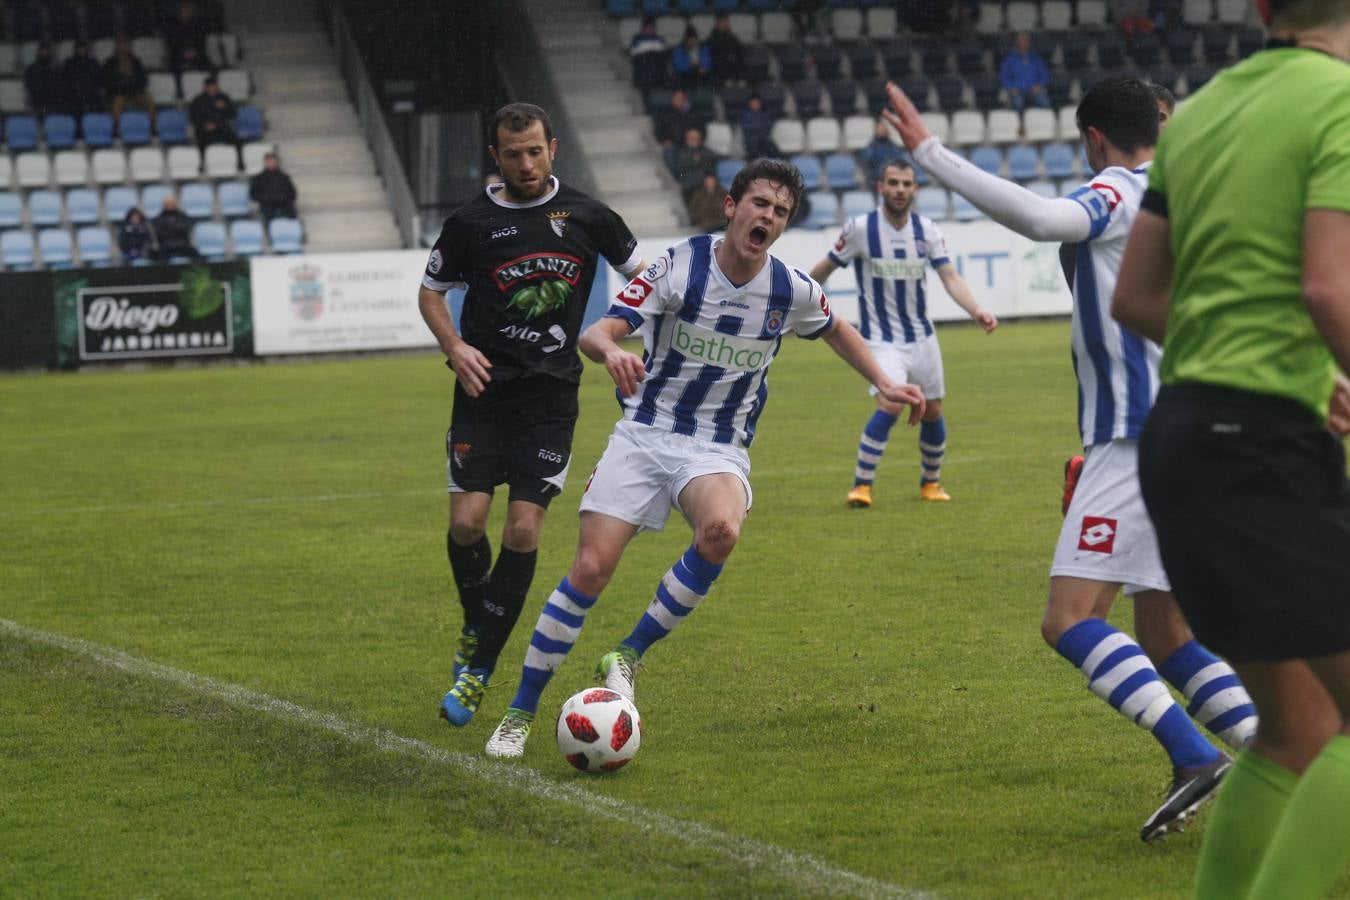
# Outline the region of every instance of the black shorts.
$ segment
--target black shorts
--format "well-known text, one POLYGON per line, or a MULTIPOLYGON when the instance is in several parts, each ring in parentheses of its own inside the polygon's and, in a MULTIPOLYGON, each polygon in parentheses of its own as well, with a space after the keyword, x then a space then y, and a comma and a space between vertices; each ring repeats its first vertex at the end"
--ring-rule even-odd
POLYGON ((573 430, 578 415, 577 384, 544 375, 491 383, 479 398, 470 398, 456 381, 451 425, 446 436, 450 492, 480 492, 492 494, 497 484, 509 484, 509 500, 525 500, 544 507, 563 489, 570 459, 573 430))
POLYGON ((1175 594, 1198 639, 1237 663, 1317 657, 1350 650, 1350 491, 1342 445, 1307 408, 1284 398, 1200 385, 1164 386, 1144 429, 1140 449, 1140 476, 1144 499, 1156 529, 1163 561, 1175 594))

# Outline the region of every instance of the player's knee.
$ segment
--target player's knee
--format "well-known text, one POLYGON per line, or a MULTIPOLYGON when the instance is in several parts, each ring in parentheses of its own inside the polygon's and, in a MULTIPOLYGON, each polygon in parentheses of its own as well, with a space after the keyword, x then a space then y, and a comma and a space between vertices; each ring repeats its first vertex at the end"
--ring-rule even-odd
POLYGON ((880 410, 890 416, 899 416, 904 409, 904 404, 896 403, 878 397, 877 404, 880 410))
POLYGON ((516 552, 527 553, 537 548, 541 527, 541 521, 529 520, 531 521, 508 521, 503 530, 502 542, 503 546, 516 552))
POLYGON ((476 544, 485 534, 483 524, 468 518, 452 518, 450 525, 450 536, 455 543, 465 546, 476 544))
POLYGON ((1042 638, 1052 649, 1056 648, 1063 634, 1079 622, 1082 618, 1077 618, 1067 610, 1059 609, 1053 606, 1047 606, 1041 622, 1040 629, 1042 638))
POLYGON ((696 545, 699 555, 711 563, 720 564, 728 558, 735 546, 739 536, 739 525, 727 519, 715 519, 702 527, 696 537, 696 545))
POLYGON ((596 597, 606 587, 614 572, 615 563, 600 555, 582 548, 574 560, 568 575, 568 582, 581 593, 596 597))

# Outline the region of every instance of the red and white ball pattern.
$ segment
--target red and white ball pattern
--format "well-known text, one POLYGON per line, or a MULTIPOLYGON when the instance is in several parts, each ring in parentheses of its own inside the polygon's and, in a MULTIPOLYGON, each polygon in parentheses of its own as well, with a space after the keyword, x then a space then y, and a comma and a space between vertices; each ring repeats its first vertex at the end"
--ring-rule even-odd
POLYGON ((615 770, 627 764, 636 754, 640 746, 641 732, 640 716, 633 703, 614 691, 600 687, 584 690, 574 695, 563 704, 557 721, 557 742, 562 755, 577 769, 592 774, 615 770))

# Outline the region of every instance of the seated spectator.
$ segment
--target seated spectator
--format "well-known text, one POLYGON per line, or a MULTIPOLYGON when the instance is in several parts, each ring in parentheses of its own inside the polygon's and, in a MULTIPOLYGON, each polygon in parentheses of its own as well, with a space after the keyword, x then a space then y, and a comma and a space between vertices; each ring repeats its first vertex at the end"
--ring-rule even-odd
POLYGON ((748 158, 752 159, 760 157, 777 157, 781 155, 779 149, 773 141, 771 137, 776 118, 764 108, 762 97, 757 93, 752 93, 747 100, 747 105, 738 118, 742 133, 742 140, 748 158))
POLYGON ((671 63, 677 83, 683 87, 698 87, 713 83, 713 67, 710 49, 706 44, 700 42, 695 27, 689 26, 685 31, 681 44, 672 50, 671 63))
POLYGON ((268 152, 264 157, 264 169, 251 179, 249 197, 258 204, 263 219, 268 222, 277 217, 297 218, 296 207, 297 191, 291 178, 280 167, 279 156, 274 152, 268 152))
POLYGON ((686 199, 700 187, 706 174, 714 173, 719 156, 704 145, 702 132, 696 128, 691 128, 686 131, 683 142, 676 152, 674 159, 674 175, 681 188, 682 194, 686 199))
POLYGON ((867 182, 872 183, 880 180, 886 164, 893 160, 906 158, 904 148, 891 139, 889 130, 884 121, 878 120, 874 128, 874 139, 857 153, 858 157, 864 165, 867 173, 867 182))
POLYGON ((672 93, 670 106, 657 111, 654 122, 654 136, 660 144, 667 167, 673 169, 673 160, 675 151, 687 130, 695 127, 706 135, 706 119, 695 111, 686 91, 677 87, 672 93))
POLYGON ((173 17, 164 25, 164 39, 169 67, 177 77, 184 71, 211 68, 207 65, 206 41, 207 27, 200 17, 195 3, 185 0, 178 4, 173 17))
POLYGON ((177 257, 200 258, 200 253, 191 243, 192 220, 180 209, 175 195, 169 194, 163 199, 163 210, 153 221, 154 234, 158 245, 157 259, 168 260, 177 257))
POLYGON ((822 9, 824 5, 823 0, 796 0, 796 3, 791 5, 791 13, 797 36, 802 39, 815 39, 820 37, 821 23, 817 15, 822 9))
POLYGON ((718 87, 729 81, 742 81, 745 77, 745 50, 743 44, 731 29, 729 15, 722 13, 716 17, 714 28, 707 41, 714 81, 718 87))
POLYGON ((141 259, 149 260, 155 257, 154 241, 154 234, 144 214, 139 208, 133 207, 127 211, 118 230, 118 244, 122 258, 126 261, 141 259))
POLYGON ((1153 33, 1155 25, 1149 14, 1149 0, 1109 0, 1112 16, 1123 39, 1130 45, 1138 36, 1153 33))
POLYGON ((90 54, 90 48, 87 42, 80 40, 74 46, 74 53, 62 66, 62 81, 66 92, 68 112, 78 117, 87 112, 102 111, 104 107, 102 70, 97 62, 90 54))
POLYGON ((685 201, 689 215, 691 227, 703 232, 716 232, 725 228, 726 220, 723 202, 727 195, 726 188, 720 184, 715 173, 709 172, 704 175, 700 185, 685 201))
POLYGON ((1030 103, 1035 106, 1049 108, 1051 104, 1047 91, 1050 78, 1049 69, 1044 59, 1032 50, 1030 36, 1024 32, 1016 35, 1015 46, 1004 59, 1000 68, 1000 85, 1007 92, 1012 108, 1020 112, 1030 103))
POLYGON ((148 75, 142 61, 132 53, 129 42, 124 38, 119 37, 116 42, 114 52, 102 65, 102 82, 110 113, 114 118, 119 117, 124 108, 131 107, 145 110, 153 120, 156 106, 147 91, 148 75))
POLYGON ((195 138, 204 158, 206 147, 212 144, 223 143, 233 144, 239 154, 239 168, 243 168, 242 145, 233 129, 233 123, 237 110, 232 98, 220 91, 215 76, 210 76, 203 82, 203 91, 191 102, 188 113, 189 119, 194 129, 195 138))
POLYGON ((62 113, 67 111, 68 103, 60 69, 54 61, 50 44, 44 42, 38 45, 35 60, 26 67, 24 74, 24 81, 30 105, 37 116, 42 117, 52 113, 62 113))
POLYGON ((651 88, 663 86, 668 82, 667 69, 669 58, 668 47, 665 40, 656 33, 656 21, 654 17, 648 16, 643 19, 640 30, 632 39, 629 50, 632 67, 634 85, 644 92, 651 88))

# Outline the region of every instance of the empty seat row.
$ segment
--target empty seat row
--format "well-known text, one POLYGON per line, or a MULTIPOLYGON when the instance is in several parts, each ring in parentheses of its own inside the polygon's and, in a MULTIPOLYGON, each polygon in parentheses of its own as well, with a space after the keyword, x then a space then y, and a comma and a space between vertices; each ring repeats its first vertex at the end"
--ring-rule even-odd
MULTIPOLYGON (((215 68, 227 69, 238 65, 242 58, 240 42, 236 35, 224 32, 207 35, 205 42, 208 62, 215 68)), ((36 59, 39 40, 29 40, 20 42, 0 41, 0 74, 22 74, 25 68, 36 59)), ((133 37, 130 42, 131 51, 148 70, 163 69, 168 63, 166 48, 163 38, 154 36, 133 37)), ((115 36, 90 40, 90 56, 101 64, 114 54, 115 36)), ((52 42, 53 59, 59 63, 73 55, 75 40, 68 39, 52 42)))
MULTIPOLYGON (((205 153, 193 146, 175 146, 164 149, 155 146, 135 147, 128 153, 116 148, 99 149, 90 154, 77 150, 66 150, 50 154, 40 151, 21 153, 13 157, 0 153, 0 190, 13 186, 26 189, 60 186, 64 187, 119 184, 127 182, 190 181, 202 175, 212 179, 233 179, 239 174, 239 154, 233 145, 218 144, 205 147, 205 153)), ((251 175, 261 171, 265 154, 273 149, 273 145, 256 141, 243 145, 244 172, 251 175)))
MULTIPOLYGON (((211 73, 203 70, 184 71, 179 77, 168 71, 149 71, 146 92, 157 106, 174 106, 191 101, 202 92, 203 83, 211 73)), ((0 113, 15 113, 31 109, 22 79, 16 76, 0 77, 0 113)), ((241 69, 223 69, 216 73, 219 86, 222 92, 237 102, 242 102, 252 95, 252 83, 248 71, 241 69)))
MULTIPOLYGON (((119 258, 115 237, 109 228, 99 225, 79 227, 74 234, 63 228, 43 228, 35 233, 24 230, 0 232, 0 260, 10 271, 22 271, 42 265, 51 268, 68 268, 78 265, 95 266, 115 264, 119 258)), ((230 223, 200 222, 194 224, 191 235, 192 245, 208 261, 223 261, 231 256, 244 257, 272 253, 281 254, 301 252, 303 245, 303 230, 299 220, 276 218, 265 227, 257 220, 241 219, 230 223)), ((150 264, 151 260, 137 259, 131 264, 150 264)))
POLYGON ((149 184, 140 189, 124 186, 109 187, 103 192, 90 188, 76 188, 65 192, 48 189, 36 190, 25 196, 17 192, 0 191, 0 229, 21 227, 25 224, 37 226, 59 225, 65 222, 74 225, 92 224, 105 221, 112 224, 120 223, 130 208, 138 207, 150 218, 162 211, 164 197, 175 192, 184 212, 192 218, 211 218, 217 214, 226 219, 253 216, 247 181, 224 181, 218 185, 201 182, 191 182, 174 188, 163 184, 149 184))
MULTIPOLYGON (((86 113, 77 121, 75 117, 64 114, 50 114, 40 124, 35 116, 24 114, 7 115, 4 120, 4 139, 11 153, 33 150, 44 144, 48 150, 68 149, 80 144, 92 149, 112 146, 118 138, 125 147, 141 146, 151 143, 157 135, 160 143, 167 145, 188 143, 192 137, 187 113, 180 109, 169 107, 158 110, 154 118, 142 110, 124 110, 116 120, 108 113, 96 112, 86 113)), ((258 140, 264 131, 264 112, 259 107, 246 105, 238 108, 233 124, 237 136, 242 140, 258 140)))
MULTIPOLYGON (((715 14, 726 11, 730 30, 746 45, 758 43, 785 44, 798 38, 791 13, 781 10, 776 2, 766 8, 742 10, 720 10, 708 8, 696 11, 651 9, 649 4, 644 14, 655 16, 657 33, 673 46, 680 42, 687 27, 693 26, 702 40, 713 29, 715 14)), ((900 31, 894 3, 872 3, 868 9, 835 9, 829 16, 830 26, 838 40, 853 40, 863 37, 890 39, 900 31)), ((616 24, 621 45, 627 46, 640 27, 640 19, 634 14, 622 13, 616 24)))

